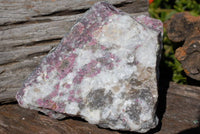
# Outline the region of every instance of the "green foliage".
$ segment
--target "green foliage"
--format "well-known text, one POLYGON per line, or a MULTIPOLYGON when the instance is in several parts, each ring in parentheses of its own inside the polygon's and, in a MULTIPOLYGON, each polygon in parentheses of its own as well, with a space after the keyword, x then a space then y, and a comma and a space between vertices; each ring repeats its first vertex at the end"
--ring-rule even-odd
POLYGON ((176 82, 177 83, 186 84, 186 80, 187 80, 184 74, 183 68, 181 66, 180 62, 176 59, 174 54, 175 52, 175 50, 178 45, 178 44, 171 42, 168 38, 166 34, 166 31, 164 31, 164 37, 163 41, 164 47, 164 55, 162 56, 166 57, 163 59, 165 59, 164 64, 170 68, 171 68, 171 69, 173 73, 172 77, 172 81, 176 82))
POLYGON ((174 9, 179 12, 188 11, 190 11, 191 14, 195 16, 198 16, 200 13, 200 6, 199 2, 200 3, 199 1, 191 0, 176 0, 175 2, 174 9))
MULTIPOLYGON (((196 16, 200 15, 200 0, 154 0, 154 2, 150 5, 149 10, 150 15, 154 18, 159 19, 163 22, 164 22, 170 18, 171 18, 172 15, 178 12, 188 11, 189 12, 193 15, 196 16)), ((180 46, 180 44, 175 43, 171 42, 168 38, 165 29, 164 32, 163 42, 164 46, 164 55, 163 55, 165 60, 164 63, 167 66, 172 69, 172 73, 173 73, 172 77, 172 81, 179 83, 185 84, 187 83, 187 79, 182 68, 180 63, 176 59, 174 55, 175 51, 176 48, 180 46)))

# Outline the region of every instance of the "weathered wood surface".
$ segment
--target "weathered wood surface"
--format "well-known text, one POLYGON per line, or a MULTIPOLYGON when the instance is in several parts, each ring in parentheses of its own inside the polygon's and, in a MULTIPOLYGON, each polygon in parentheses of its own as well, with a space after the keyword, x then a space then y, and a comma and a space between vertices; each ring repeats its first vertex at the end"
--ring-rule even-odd
MULTIPOLYGON (((1 11, 0 15, 1 15, 0 25, 9 24, 28 21, 34 18, 49 16, 70 15, 82 13, 90 7, 95 3, 99 1, 106 1, 104 0, 8 0, 10 1, 1 0, 0 3, 0 7, 1 11)), ((107 0, 108 2, 117 6, 119 6, 125 11, 130 12, 128 13, 147 11, 147 4, 148 4, 147 0, 107 0), (131 8, 134 4, 136 8, 131 8)))
POLYGON ((68 119, 61 121, 55 120, 41 114, 39 114, 35 111, 34 111, 23 109, 16 105, 2 105, 4 106, 0 106, 0 133, 3 134, 120 134, 117 132, 112 132, 108 130, 98 128, 97 126, 93 125, 91 125, 83 121, 74 120, 72 119, 68 119))
MULTIPOLYGON (((157 133, 160 134, 196 134, 200 133, 200 123, 199 125, 200 117, 200 87, 191 86, 185 85, 181 85, 174 83, 170 83, 168 90, 167 88, 166 105, 165 112, 163 116, 161 130, 157 133)), ((160 108, 159 106, 158 109, 160 108)))
MULTIPOLYGON (((21 108, 16 104, 11 104, 5 105, 0 106, 0 133, 5 134, 134 134, 130 132, 113 131, 106 129, 98 128, 97 126, 89 124, 83 120, 76 118, 70 118, 59 121, 38 113, 38 112, 26 109, 21 108)), ((170 86, 167 91, 167 101, 165 106, 166 110, 162 119, 162 124, 161 128, 159 127, 161 124, 155 129, 146 134, 154 134, 152 133, 161 134, 198 134, 200 130, 199 131, 200 126, 197 124, 200 119, 200 108, 199 97, 186 93, 181 94, 189 88, 188 92, 196 92, 198 96, 200 89, 196 87, 192 86, 180 85, 174 83, 170 83, 170 86)), ((163 102, 159 102, 158 109, 160 109, 164 106, 163 102)), ((158 110, 158 114, 164 114, 159 112, 158 110)))
MULTIPOLYGON (((16 92, 21 86, 26 77, 31 73, 45 55, 54 47, 59 43, 64 34, 68 32, 77 19, 81 17, 83 13, 97 1, 104 1, 102 0, 7 0, 0 0, 0 64, 0 103, 5 103, 14 101, 16 92)), ((133 15, 142 14, 147 14, 148 8, 148 0, 106 0, 113 4, 117 7, 133 15)))
POLYGON ((198 100, 200 103, 200 87, 187 85, 179 85, 175 83, 171 82, 170 85, 170 89, 169 87, 168 93, 177 95, 186 97, 198 100), (174 90, 175 89, 177 90, 174 90))

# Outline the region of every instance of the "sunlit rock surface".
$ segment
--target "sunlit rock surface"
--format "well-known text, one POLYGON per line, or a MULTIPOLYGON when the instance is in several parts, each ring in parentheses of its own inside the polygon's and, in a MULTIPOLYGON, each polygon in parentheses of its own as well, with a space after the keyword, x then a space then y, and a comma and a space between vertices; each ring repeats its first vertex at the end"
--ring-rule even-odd
POLYGON ((79 21, 74 25, 69 33, 62 39, 61 43, 44 58, 41 63, 25 82, 22 89, 17 93, 16 97, 20 106, 41 111, 50 116, 56 118, 62 118, 67 115, 76 116, 80 116, 92 124, 97 124, 102 127, 118 130, 124 130, 141 132, 145 132, 156 126, 158 121, 155 114, 157 98, 157 69, 160 53, 160 41, 162 34, 162 24, 159 20, 152 19, 146 16, 140 16, 133 19, 127 14, 119 10, 105 2, 98 2, 91 9, 87 11, 79 21))

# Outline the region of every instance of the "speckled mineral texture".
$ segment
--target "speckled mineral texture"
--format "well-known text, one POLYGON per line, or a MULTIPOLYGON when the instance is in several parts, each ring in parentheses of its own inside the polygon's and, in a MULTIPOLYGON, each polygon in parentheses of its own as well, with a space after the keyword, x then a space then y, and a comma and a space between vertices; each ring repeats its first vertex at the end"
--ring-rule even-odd
POLYGON ((146 16, 141 16, 134 18, 105 2, 98 2, 91 9, 87 11, 79 21, 74 25, 69 33, 62 39, 61 43, 44 58, 41 63, 25 82, 22 89, 17 93, 16 97, 20 106, 41 111, 50 116, 56 118, 62 118, 67 115, 76 116, 80 116, 92 124, 96 124, 102 127, 118 130, 125 130, 141 132, 145 132, 156 126, 158 121, 155 114, 157 98, 157 69, 160 53, 160 41, 162 34, 162 22, 152 19, 146 16))

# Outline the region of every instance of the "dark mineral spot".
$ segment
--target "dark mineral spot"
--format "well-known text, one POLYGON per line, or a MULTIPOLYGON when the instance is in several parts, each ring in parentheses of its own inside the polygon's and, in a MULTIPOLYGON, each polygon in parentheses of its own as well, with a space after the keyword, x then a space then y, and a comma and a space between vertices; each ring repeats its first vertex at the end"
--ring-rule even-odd
POLYGON ((131 79, 130 82, 131 85, 138 86, 142 84, 142 82, 137 80, 138 79, 131 79))
POLYGON ((126 109, 126 113, 130 116, 128 117, 133 120, 137 123, 140 119, 139 114, 140 116, 141 110, 142 110, 140 105, 137 103, 133 104, 132 105, 127 107, 126 109))
POLYGON ((99 123, 99 126, 103 128, 108 128, 108 124, 106 123, 99 123))
POLYGON ((148 103, 146 104, 152 105, 153 103, 153 98, 152 94, 149 89, 145 89, 141 90, 139 97, 140 98, 146 101, 148 103))
POLYGON ((63 69, 68 67, 69 63, 69 61, 68 60, 64 60, 61 65, 60 68, 63 69))
POLYGON ((108 92, 105 96, 104 93, 105 89, 99 89, 92 91, 89 93, 87 98, 91 98, 87 100, 88 105, 93 109, 96 109, 104 107, 106 104, 112 104, 113 97, 112 99, 111 95, 112 97, 112 92, 108 92))

